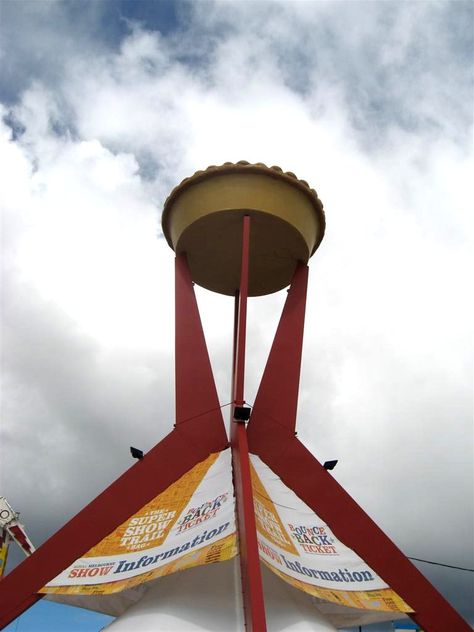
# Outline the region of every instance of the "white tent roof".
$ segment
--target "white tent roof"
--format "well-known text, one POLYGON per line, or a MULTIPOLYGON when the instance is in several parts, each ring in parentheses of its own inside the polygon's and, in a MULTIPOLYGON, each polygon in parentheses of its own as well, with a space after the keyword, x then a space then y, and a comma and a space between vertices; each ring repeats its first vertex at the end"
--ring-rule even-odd
MULTIPOLYGON (((95 596, 47 595, 46 599, 101 612, 117 617, 106 629, 115 632, 155 632, 159 629, 167 632, 203 630, 221 632, 240 632, 244 627, 239 570, 239 558, 232 560, 193 568, 176 573, 119 593, 95 596)), ((268 632, 288 631, 295 632, 317 631, 328 632, 339 628, 405 618, 402 614, 374 612, 341 606, 314 598, 292 587, 262 566, 268 632)))

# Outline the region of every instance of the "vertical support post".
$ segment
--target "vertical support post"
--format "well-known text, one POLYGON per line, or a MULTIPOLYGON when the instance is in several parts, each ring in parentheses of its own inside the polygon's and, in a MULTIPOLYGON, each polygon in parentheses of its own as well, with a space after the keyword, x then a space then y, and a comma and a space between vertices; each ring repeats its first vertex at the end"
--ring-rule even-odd
POLYGON ((232 390, 231 442, 237 512, 237 521, 239 537, 241 572, 245 625, 247 632, 266 632, 266 625, 264 603, 254 508, 247 437, 245 423, 235 423, 234 418, 234 410, 236 406, 242 406, 244 402, 245 353, 248 286, 250 228, 250 216, 244 216, 243 221, 242 246, 242 257, 240 289, 236 297, 234 325, 234 340, 232 390))

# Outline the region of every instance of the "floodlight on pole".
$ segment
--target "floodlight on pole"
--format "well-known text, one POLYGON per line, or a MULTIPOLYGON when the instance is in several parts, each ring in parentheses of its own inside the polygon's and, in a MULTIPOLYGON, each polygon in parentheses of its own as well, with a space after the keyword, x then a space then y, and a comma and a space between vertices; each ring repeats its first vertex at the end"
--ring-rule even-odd
POLYGON ((131 446, 130 449, 131 454, 133 458, 140 460, 143 459, 144 455, 144 452, 141 450, 131 446))

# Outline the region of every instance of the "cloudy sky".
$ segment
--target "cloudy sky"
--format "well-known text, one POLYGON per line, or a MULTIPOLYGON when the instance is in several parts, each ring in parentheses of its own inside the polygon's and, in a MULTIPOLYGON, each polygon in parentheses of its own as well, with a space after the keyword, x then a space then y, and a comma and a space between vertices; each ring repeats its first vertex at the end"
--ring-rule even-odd
MULTIPOLYGON (((299 412, 299 436, 319 459, 339 458, 334 475, 407 555, 472 568, 473 490, 471 223, 473 4, 469 2, 246 2, 200 0, 196 2, 0 0, 0 205, 2 209, 2 307, 1 492, 20 513, 34 544, 40 544, 131 464, 129 445, 149 450, 173 425, 173 254, 161 234, 160 215, 166 194, 183 178, 211 164, 247 159, 292 170, 317 190, 327 212, 327 234, 311 265, 299 412)), ((221 402, 228 403, 233 300, 201 290, 198 294, 221 402)), ((285 293, 251 300, 249 313, 247 399, 252 404, 285 293)), ((472 573, 419 564, 420 568, 465 617, 474 617, 469 607, 472 573)))

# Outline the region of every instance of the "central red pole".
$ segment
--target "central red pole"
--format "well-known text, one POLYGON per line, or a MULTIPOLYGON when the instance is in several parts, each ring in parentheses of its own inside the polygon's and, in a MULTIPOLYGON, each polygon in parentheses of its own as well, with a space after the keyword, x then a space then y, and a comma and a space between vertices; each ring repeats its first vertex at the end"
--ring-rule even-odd
POLYGON ((248 446, 245 422, 235 422, 235 408, 244 406, 244 387, 246 332, 249 260, 250 216, 244 216, 243 221, 242 246, 242 256, 240 290, 236 296, 234 326, 234 342, 232 388, 232 396, 231 441, 239 539, 241 574, 245 624, 247 632, 266 632, 266 625, 263 592, 258 547, 251 478, 248 446))

